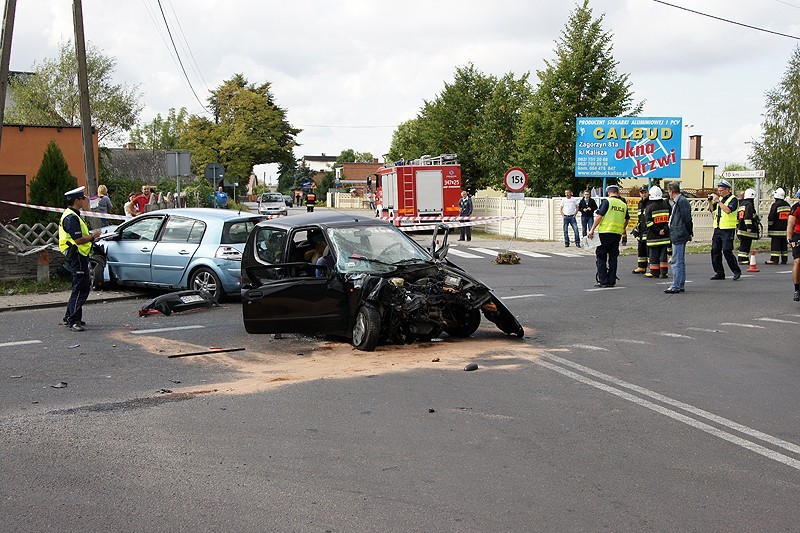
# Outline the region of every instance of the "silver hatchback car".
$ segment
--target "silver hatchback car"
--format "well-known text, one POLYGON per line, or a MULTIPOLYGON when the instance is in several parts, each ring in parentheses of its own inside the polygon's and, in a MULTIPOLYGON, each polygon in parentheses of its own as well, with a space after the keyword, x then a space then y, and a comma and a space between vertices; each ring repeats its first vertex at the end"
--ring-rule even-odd
POLYGON ((258 212, 263 215, 287 215, 288 212, 286 203, 282 194, 280 193, 275 193, 270 192, 266 193, 263 193, 259 199, 258 206, 258 212))
POLYGON ((183 289, 206 290, 218 301, 228 294, 239 294, 241 282, 241 255, 245 243, 254 226, 266 217, 222 209, 188 208, 152 211, 124 223, 98 239, 90 261, 94 288, 100 288, 112 284, 129 285, 168 289, 183 289))

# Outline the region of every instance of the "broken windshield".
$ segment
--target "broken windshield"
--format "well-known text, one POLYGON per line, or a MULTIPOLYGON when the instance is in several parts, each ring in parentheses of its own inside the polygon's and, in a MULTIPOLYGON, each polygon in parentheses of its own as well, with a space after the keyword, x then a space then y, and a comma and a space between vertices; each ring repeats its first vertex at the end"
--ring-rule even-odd
POLYGON ((431 257, 404 234, 392 226, 365 226, 328 228, 327 233, 336 258, 336 270, 343 273, 365 273, 380 274, 394 271, 401 264, 406 264, 416 261, 431 261, 431 257))

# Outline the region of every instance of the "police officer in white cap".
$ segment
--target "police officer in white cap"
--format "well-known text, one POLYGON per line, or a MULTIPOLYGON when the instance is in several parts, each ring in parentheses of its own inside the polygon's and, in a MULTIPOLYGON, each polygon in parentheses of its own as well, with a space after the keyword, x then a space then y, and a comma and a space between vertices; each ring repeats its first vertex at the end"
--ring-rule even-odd
POLYGON ((65 256, 64 266, 72 275, 72 289, 63 323, 72 331, 84 331, 84 323, 82 319, 82 308, 91 290, 89 262, 93 241, 100 235, 100 230, 90 234, 87 225, 80 215, 81 209, 85 208, 88 201, 84 191, 85 187, 79 187, 65 193, 68 206, 64 211, 59 223, 59 248, 65 256))
POLYGON ((711 251, 711 262, 715 273, 710 280, 725 280, 725 272, 722 261, 723 255, 733 275, 733 279, 738 280, 741 276, 741 269, 738 264, 736 256, 733 252, 734 246, 734 236, 737 223, 738 200, 732 193, 732 187, 726 180, 720 180, 718 187, 718 194, 714 194, 709 197, 709 209, 713 215, 713 231, 711 251))

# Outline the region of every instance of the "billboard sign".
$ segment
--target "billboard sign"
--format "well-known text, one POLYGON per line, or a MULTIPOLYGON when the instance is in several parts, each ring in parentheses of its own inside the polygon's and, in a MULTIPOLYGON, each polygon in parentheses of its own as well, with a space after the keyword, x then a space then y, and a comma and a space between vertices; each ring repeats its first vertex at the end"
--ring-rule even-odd
POLYGON ((680 178, 682 135, 682 118, 676 117, 578 117, 576 123, 575 176, 587 178, 607 177, 616 178, 680 178))

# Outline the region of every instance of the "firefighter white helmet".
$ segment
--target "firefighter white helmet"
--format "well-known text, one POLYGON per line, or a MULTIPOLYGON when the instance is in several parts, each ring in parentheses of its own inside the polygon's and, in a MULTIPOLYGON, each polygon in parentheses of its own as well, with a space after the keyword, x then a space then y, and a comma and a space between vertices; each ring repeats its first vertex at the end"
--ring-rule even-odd
POLYGON ((785 199, 785 194, 786 194, 784 189, 779 187, 774 192, 773 197, 776 199, 785 199))
POLYGON ((744 198, 747 199, 753 199, 756 197, 756 193, 754 189, 750 188, 749 188, 745 190, 744 194, 744 198))
POLYGON ((655 201, 663 199, 662 198, 662 190, 658 186, 654 186, 649 189, 649 194, 650 200, 655 200, 655 201))

